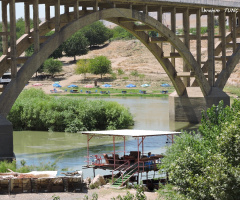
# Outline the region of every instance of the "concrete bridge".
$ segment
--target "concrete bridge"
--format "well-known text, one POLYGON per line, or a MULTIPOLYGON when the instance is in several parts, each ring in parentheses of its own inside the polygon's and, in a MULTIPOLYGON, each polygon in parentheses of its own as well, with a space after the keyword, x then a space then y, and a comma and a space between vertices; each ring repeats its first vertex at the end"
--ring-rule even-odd
POLYGON ((230 104, 230 98, 222 91, 230 75, 238 63, 240 56, 240 46, 238 42, 240 35, 239 21, 240 17, 240 3, 236 0, 131 0, 16 0, 0 0, 2 12, 2 40, 3 54, 0 59, 0 77, 5 71, 11 70, 12 80, 0 94, 0 158, 14 158, 13 147, 12 124, 5 119, 16 99, 32 76, 44 61, 65 41, 78 30, 98 20, 106 20, 114 23, 126 29, 142 42, 156 58, 167 74, 176 90, 169 98, 170 106, 170 118, 177 121, 199 122, 201 118, 201 110, 205 110, 214 104, 218 104, 219 100, 224 100, 226 106, 230 104), (16 35, 16 8, 19 2, 24 4, 25 34, 17 40, 16 35), (45 21, 39 25, 39 4, 45 5, 45 21), (34 54, 30 57, 21 56, 32 43, 34 47, 34 54), (195 26, 196 30, 195 34, 190 34, 190 16, 195 16, 195 26), (202 35, 201 30, 203 18, 207 19, 207 34, 202 35), (207 39, 207 56, 202 57, 202 42, 207 39), (176 34, 177 21, 181 20, 183 34, 176 34), (169 26, 164 25, 163 17, 166 12, 170 15, 169 26), (30 30, 30 11, 32 7, 34 28, 30 30), (164 46, 168 42, 171 46, 171 52, 167 55, 164 46), (158 37, 150 37, 148 31, 158 31, 158 37), (55 34, 49 37, 44 35, 55 28, 55 34), (176 66, 176 59, 181 59, 181 66, 176 66), (216 20, 219 24, 218 32, 214 27, 216 20), (190 41, 194 41, 195 47, 190 47, 190 41), (216 70, 216 64, 221 65, 221 69, 216 70), (20 68, 16 68, 18 64, 23 64, 20 68), (55 7, 52 14, 51 7, 55 7), (10 46, 7 44, 10 37, 10 46), (60 12, 64 7, 64 13, 60 12))

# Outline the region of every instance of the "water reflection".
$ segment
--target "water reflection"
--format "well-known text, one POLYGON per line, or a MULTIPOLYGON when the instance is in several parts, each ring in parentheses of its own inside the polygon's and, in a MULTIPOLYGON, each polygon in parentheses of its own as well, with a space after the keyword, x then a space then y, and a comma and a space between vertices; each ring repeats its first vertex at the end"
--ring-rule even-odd
MULTIPOLYGON (((41 162, 52 162, 59 158, 61 158, 58 163, 59 169, 66 168, 70 170, 81 170, 82 165, 86 164, 84 156, 86 156, 87 137, 81 134, 77 134, 52 132, 23 131, 21 132, 14 132, 14 150, 17 159, 17 163, 20 163, 20 160, 25 159, 28 165, 37 165, 41 162)), ((115 101, 129 108, 130 112, 133 114, 135 122, 133 129, 158 130, 175 130, 188 129, 194 126, 188 123, 171 122, 169 121, 168 98, 153 98, 131 97, 112 97, 103 99, 107 101, 115 101)), ((91 139, 90 154, 99 154, 108 153, 113 151, 112 141, 112 137, 100 137, 91 139)), ((146 152, 150 151, 153 153, 161 153, 165 151, 166 139, 165 135, 160 137, 149 137, 144 140, 144 151, 146 152)), ((137 141, 130 138, 126 143, 127 151, 137 150, 137 141)), ((123 142, 122 138, 117 138, 116 151, 123 151, 123 142)), ((91 97, 90 100, 97 98, 91 97)))

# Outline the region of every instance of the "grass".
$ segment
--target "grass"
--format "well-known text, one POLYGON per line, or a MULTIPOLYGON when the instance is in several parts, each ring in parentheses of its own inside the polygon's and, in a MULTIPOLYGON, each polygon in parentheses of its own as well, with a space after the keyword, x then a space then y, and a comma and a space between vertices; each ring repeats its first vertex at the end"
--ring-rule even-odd
POLYGON ((57 169, 57 165, 55 164, 62 158, 60 157, 53 162, 46 162, 48 163, 40 162, 41 163, 37 166, 29 165, 30 166, 26 165, 25 166, 26 162, 25 160, 21 160, 21 165, 17 167, 16 160, 12 161, 13 162, 4 161, 0 161, 0 173, 4 173, 9 172, 8 168, 9 169, 15 172, 23 173, 27 173, 31 171, 55 171, 57 169))
POLYGON ((178 194, 177 188, 170 184, 168 184, 166 185, 161 187, 158 191, 158 192, 159 199, 172 200, 184 200, 186 199, 185 196, 179 193, 178 194))
POLYGON ((231 93, 229 94, 240 96, 240 88, 236 86, 228 85, 224 87, 224 92, 231 93))
MULTIPOLYGON (((122 88, 124 89, 114 88, 83 88, 79 87, 81 88, 76 88, 78 91, 78 93, 54 93, 51 95, 56 96, 99 96, 107 96, 105 97, 112 96, 131 96, 150 97, 161 97, 168 96, 168 94, 162 94, 161 91, 163 90, 167 90, 169 94, 170 93, 174 91, 174 89, 173 87, 165 88, 161 88, 158 90, 151 90, 148 88, 136 89, 122 88), (139 92, 142 91, 146 91, 146 94, 143 94, 139 92), (101 91, 106 92, 106 94, 102 94, 100 93, 101 91), (126 94, 122 93, 122 91, 126 91, 126 94), (87 93, 87 91, 89 91, 92 93, 87 93)), ((66 88, 62 88, 63 91, 69 92, 73 89, 66 88)))

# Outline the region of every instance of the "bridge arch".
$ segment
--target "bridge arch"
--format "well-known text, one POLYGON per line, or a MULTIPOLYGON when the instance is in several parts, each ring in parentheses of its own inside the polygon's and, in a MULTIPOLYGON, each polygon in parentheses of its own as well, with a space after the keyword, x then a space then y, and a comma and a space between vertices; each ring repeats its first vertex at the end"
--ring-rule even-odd
MULTIPOLYGON (((165 26, 155 19, 141 12, 123 8, 111 8, 106 10, 97 11, 87 15, 85 15, 76 20, 70 22, 49 38, 42 44, 39 51, 31 56, 25 63, 17 73, 17 77, 10 82, 0 97, 0 114, 7 116, 16 99, 32 76, 40 66, 52 53, 59 45, 65 41, 72 35, 80 29, 87 25, 99 20, 107 20, 118 24, 126 29, 135 35, 153 54, 161 64, 167 73, 173 84, 179 96, 184 95, 186 88, 180 78, 176 76, 176 71, 172 65, 168 58, 164 58, 162 54, 162 50, 158 45, 148 43, 148 35, 143 31, 139 32, 135 31, 135 25, 133 22, 125 23, 124 24, 119 22, 119 18, 122 18, 134 20, 142 22, 155 30, 165 37, 178 51, 190 69, 197 74, 196 79, 204 95, 208 94, 210 90, 210 87, 199 66, 189 50, 175 34, 165 26)), ((30 36, 26 34, 19 39, 17 47, 24 51, 31 43, 23 43, 30 36), (21 46, 26 46, 25 49, 21 46)), ((50 28, 48 23, 41 25, 49 28, 43 29, 42 35, 50 29, 55 28, 50 26, 50 28)), ((61 17, 67 18, 65 14, 61 17)))

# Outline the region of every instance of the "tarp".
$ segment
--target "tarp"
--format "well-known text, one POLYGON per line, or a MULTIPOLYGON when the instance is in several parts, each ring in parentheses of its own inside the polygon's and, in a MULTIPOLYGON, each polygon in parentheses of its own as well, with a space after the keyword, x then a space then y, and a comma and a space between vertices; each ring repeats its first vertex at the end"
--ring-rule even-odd
POLYGON ((94 86, 89 84, 84 86, 86 88, 93 88, 94 86))
POLYGON ((109 84, 106 84, 102 85, 102 87, 111 87, 113 86, 109 84))
POLYGON ((136 85, 131 84, 129 84, 127 85, 125 86, 129 88, 136 87, 136 85))
POLYGON ((69 85, 68 88, 78 88, 78 86, 73 84, 71 85, 69 85))
POLYGON ((143 85, 140 86, 142 87, 149 87, 151 85, 147 84, 143 84, 143 85))
POLYGON ((165 83, 160 85, 163 87, 169 87, 171 86, 167 83, 165 83))
POLYGON ((40 86, 44 85, 40 83, 37 83, 33 84, 33 86, 40 86))
POLYGON ((54 82, 53 87, 62 87, 62 86, 56 83, 55 84, 54 82))

